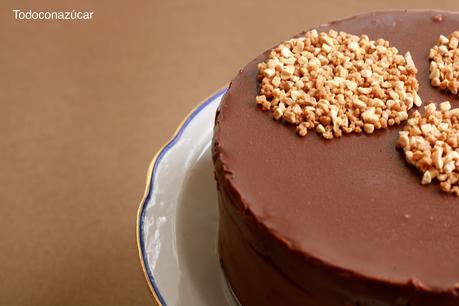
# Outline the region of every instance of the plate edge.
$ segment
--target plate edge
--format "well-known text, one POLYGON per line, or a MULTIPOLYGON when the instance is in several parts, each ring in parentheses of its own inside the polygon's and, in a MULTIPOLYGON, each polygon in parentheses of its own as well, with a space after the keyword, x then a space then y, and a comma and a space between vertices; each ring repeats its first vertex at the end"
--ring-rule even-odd
POLYGON ((146 207, 146 203, 149 199, 153 190, 152 182, 155 175, 156 168, 162 158, 180 137, 187 126, 196 115, 219 96, 224 94, 227 90, 229 85, 228 84, 213 92, 199 103, 189 112, 178 126, 173 135, 156 153, 150 163, 148 169, 144 194, 137 211, 136 226, 136 240, 139 258, 145 279, 147 283, 150 292, 156 305, 159 306, 167 306, 159 291, 159 289, 156 284, 152 272, 147 268, 144 247, 144 242, 141 237, 143 233, 143 219, 142 219, 146 207))

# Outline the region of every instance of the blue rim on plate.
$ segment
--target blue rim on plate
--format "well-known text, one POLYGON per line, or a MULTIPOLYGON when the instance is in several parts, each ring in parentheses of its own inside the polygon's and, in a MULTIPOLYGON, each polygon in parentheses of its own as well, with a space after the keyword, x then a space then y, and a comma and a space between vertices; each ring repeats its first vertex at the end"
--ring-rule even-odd
POLYGON ((204 109, 227 91, 228 87, 226 86, 209 96, 205 101, 201 103, 193 110, 190 113, 180 125, 171 140, 164 145, 155 156, 150 164, 148 172, 145 194, 140 204, 137 215, 136 233, 138 250, 141 263, 148 286, 155 301, 159 306, 166 306, 166 303, 159 290, 149 264, 145 248, 144 233, 144 224, 146 208, 154 189, 154 180, 158 166, 164 156, 174 145, 180 138, 186 128, 195 117, 204 109))

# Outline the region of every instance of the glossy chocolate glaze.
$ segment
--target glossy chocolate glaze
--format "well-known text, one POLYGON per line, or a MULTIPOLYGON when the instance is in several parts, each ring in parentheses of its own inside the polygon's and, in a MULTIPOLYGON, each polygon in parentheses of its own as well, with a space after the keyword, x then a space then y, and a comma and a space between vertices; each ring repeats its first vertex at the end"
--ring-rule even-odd
MULTIPOLYGON (((258 305, 264 288, 267 305, 280 305, 290 291, 301 292, 293 303, 300 305, 344 305, 358 302, 362 305, 459 305, 459 200, 450 194, 443 194, 435 183, 426 187, 420 184, 420 175, 404 161, 395 144, 399 127, 380 130, 371 135, 348 135, 327 142, 312 132, 303 138, 296 135, 293 127, 281 124, 273 119, 270 113, 257 108, 254 101, 257 94, 257 64, 266 58, 268 50, 243 68, 233 81, 221 104, 217 115, 213 146, 215 172, 219 191, 221 216, 220 247, 222 262, 231 283, 244 305, 258 305), (252 260, 256 269, 248 272, 252 260), (256 277, 242 277, 248 273, 254 273, 256 277), (276 290, 275 296, 269 295, 268 290, 276 290), (266 267, 271 267, 273 275, 267 273, 266 267), (247 260, 238 263, 238 255, 247 260), (262 258, 266 268, 257 262, 262 258), (305 300, 302 294, 309 296, 310 300, 305 300), (254 284, 254 279, 260 280, 260 284, 254 284), (285 281, 276 281, 275 276, 285 281), (239 235, 239 239, 229 237, 239 235)), ((451 100, 453 107, 459 107, 458 98, 431 87, 428 78, 429 63, 428 52, 440 34, 447 34, 459 28, 459 14, 427 11, 394 11, 367 13, 318 27, 318 31, 341 30, 354 34, 368 34, 370 39, 385 38, 402 53, 410 51, 418 69, 419 93, 424 103, 451 100), (434 16, 442 14, 442 21, 435 20, 434 16)))

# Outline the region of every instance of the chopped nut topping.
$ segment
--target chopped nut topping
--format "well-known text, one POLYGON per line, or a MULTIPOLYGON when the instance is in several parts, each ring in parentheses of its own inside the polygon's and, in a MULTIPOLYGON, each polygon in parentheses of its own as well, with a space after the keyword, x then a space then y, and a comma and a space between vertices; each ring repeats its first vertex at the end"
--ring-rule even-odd
POLYGON ((430 63, 430 73, 429 77, 432 86, 438 87, 442 90, 448 90, 454 94, 458 94, 459 86, 459 51, 458 47, 459 43, 459 31, 455 31, 448 36, 440 35, 436 45, 431 48, 429 53, 430 63))
POLYGON ((403 149, 406 161, 414 166, 423 174, 421 184, 429 184, 435 179, 440 182, 440 187, 443 191, 452 193, 459 197, 459 108, 451 109, 450 102, 446 101, 439 104, 439 109, 432 103, 425 106, 423 116, 417 111, 413 112, 403 130, 399 132, 398 146, 403 149))
POLYGON ((284 42, 272 50, 266 61, 258 65, 260 86, 256 102, 262 109, 272 111, 274 119, 296 125, 298 134, 302 136, 307 135, 308 130, 314 130, 326 139, 330 139, 354 132, 372 134, 375 130, 401 123, 409 117, 407 111, 414 106, 419 106, 423 103, 417 93, 419 85, 415 77, 417 70, 409 52, 404 56, 398 54, 398 50, 382 39, 372 41, 365 35, 357 36, 332 30, 327 33, 322 33, 312 30, 299 37, 284 42))
POLYGON ((439 15, 436 15, 432 17, 433 21, 438 22, 442 22, 443 20, 443 16, 441 14, 437 14, 439 15))

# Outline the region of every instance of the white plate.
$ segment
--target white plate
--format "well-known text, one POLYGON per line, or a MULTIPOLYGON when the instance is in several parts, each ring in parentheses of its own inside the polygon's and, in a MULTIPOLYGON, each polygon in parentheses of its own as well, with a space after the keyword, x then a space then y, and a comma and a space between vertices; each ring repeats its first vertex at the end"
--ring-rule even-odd
POLYGON ((145 196, 139 208, 137 223, 137 240, 142 266, 149 286, 158 305, 172 305, 204 306, 211 305, 232 306, 236 305, 221 271, 217 253, 217 238, 218 210, 216 188, 210 151, 216 109, 226 89, 225 87, 213 95, 192 111, 179 128, 173 138, 156 156, 150 166, 145 196))

